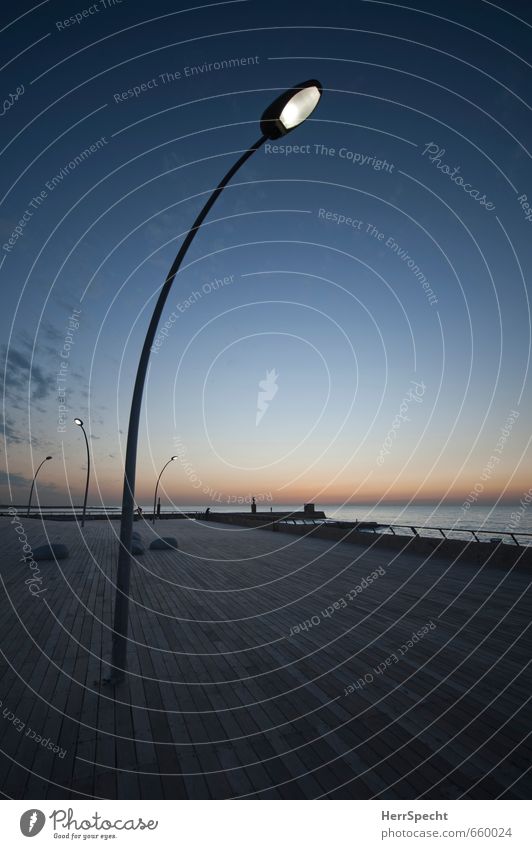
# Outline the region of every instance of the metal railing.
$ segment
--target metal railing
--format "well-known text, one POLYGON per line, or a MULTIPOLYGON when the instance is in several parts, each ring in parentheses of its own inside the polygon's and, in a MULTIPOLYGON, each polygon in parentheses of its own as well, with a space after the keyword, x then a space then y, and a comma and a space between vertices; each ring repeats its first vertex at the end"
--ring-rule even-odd
MULTIPOLYGON (((515 545, 520 546, 519 537, 525 537, 532 542, 532 533, 509 531, 502 531, 490 529, 475 529, 458 527, 450 528, 445 528, 433 526, 417 525, 403 525, 392 524, 384 526, 379 526, 389 528, 392 534, 396 534, 396 529, 406 529, 410 530, 413 536, 423 536, 423 531, 434 531, 440 533, 444 539, 454 539, 449 535, 458 533, 463 534, 470 534, 475 542, 486 542, 486 537, 489 537, 489 542, 493 542, 502 543, 504 537, 511 539, 515 545)), ((378 528, 373 528, 373 532, 378 532, 378 528)))
MULTIPOLYGON (((396 532, 408 530, 411 536, 416 537, 434 538, 425 531, 439 533, 443 539, 461 539, 455 534, 470 535, 471 541, 501 544, 508 541, 519 547, 532 546, 532 533, 516 531, 502 531, 490 529, 480 529, 403 524, 393 524, 374 522, 351 522, 339 519, 326 518, 298 517, 293 518, 288 516, 283 518, 271 517, 277 526, 290 525, 337 527, 347 530, 357 530, 364 533, 382 534, 388 531, 393 535, 402 535, 396 532), (520 542, 518 538, 525 538, 526 542, 520 542)), ((40 511, 38 507, 31 512, 34 517, 48 518, 75 519, 80 517, 79 508, 68 508, 68 512, 60 507, 40 511)), ((203 511, 168 511, 161 514, 160 518, 176 518, 207 519, 212 518, 203 511)), ((87 519, 94 518, 120 518, 119 507, 93 508, 87 514, 87 519)), ((0 516, 10 515, 2 506, 0 516)), ((223 514, 216 513, 216 519, 220 519, 223 514)), ((145 512, 142 518, 146 519, 150 513, 145 512)))
MULTIPOLYGON (((37 507, 31 509, 30 518, 34 518, 69 521, 80 520, 83 512, 81 507, 64 509, 58 508, 46 508, 40 509, 37 507)), ((121 518, 121 507, 110 507, 108 508, 92 508, 87 510, 86 516, 86 520, 100 520, 105 519, 116 520, 121 518)), ((174 512, 162 512, 158 518, 162 519, 187 518, 196 518, 205 516, 203 511, 176 511, 174 512)), ((12 514, 6 509, 0 507, 0 517, 7 517, 12 514)), ((152 517, 152 510, 148 511, 143 511, 142 516, 137 518, 147 519, 152 517)))
POLYGON ((355 530, 359 528, 360 532, 378 534, 382 534, 384 529, 388 530, 394 535, 398 535, 397 530, 409 530, 412 536, 429 537, 424 531, 431 531, 439 533, 445 539, 458 539, 454 534, 470 534, 471 541, 482 542, 503 543, 505 537, 518 547, 523 545, 517 537, 526 538, 527 543, 532 544, 532 533, 511 531, 502 531, 490 529, 475 529, 458 527, 448 528, 437 526, 374 523, 370 522, 347 522, 343 520, 295 519, 288 518, 279 521, 279 524, 304 525, 324 525, 330 527, 336 527, 355 530))

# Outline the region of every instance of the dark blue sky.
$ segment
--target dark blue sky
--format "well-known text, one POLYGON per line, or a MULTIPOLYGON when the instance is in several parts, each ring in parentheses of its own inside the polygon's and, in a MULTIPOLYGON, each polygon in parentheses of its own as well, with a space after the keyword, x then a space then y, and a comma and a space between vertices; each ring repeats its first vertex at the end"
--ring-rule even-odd
POLYGON ((165 316, 177 315, 152 361, 145 401, 138 467, 138 499, 149 497, 156 472, 179 445, 182 457, 167 485, 178 503, 204 502, 210 494, 272 493, 276 501, 446 497, 461 501, 482 481, 481 498, 518 497, 530 485, 530 281, 532 180, 530 141, 531 26, 524 3, 422 2, 418 9, 381 2, 219 3, 181 12, 175 3, 81 3, 6 6, 2 23, 2 90, 1 331, 5 361, 5 466, 3 500, 24 498, 32 470, 46 452, 53 454, 40 490, 51 501, 77 500, 83 485, 83 446, 71 420, 77 414, 89 423, 95 460, 91 500, 117 501, 121 487, 123 442, 135 368, 155 296, 184 234, 208 193, 244 148, 259 136, 258 120, 265 106, 283 89, 312 76, 324 83, 323 99, 310 120, 280 142, 293 148, 259 150, 213 208, 175 283, 165 316), (256 420, 259 383, 274 369, 277 389, 259 425, 256 420))

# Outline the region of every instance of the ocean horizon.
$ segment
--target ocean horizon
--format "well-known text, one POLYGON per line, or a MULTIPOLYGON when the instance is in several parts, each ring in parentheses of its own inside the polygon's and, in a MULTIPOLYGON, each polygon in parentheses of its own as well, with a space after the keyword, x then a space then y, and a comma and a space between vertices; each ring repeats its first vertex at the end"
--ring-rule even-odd
MULTIPOLYGON (((484 527, 491 530, 519 530, 523 533, 532 533, 532 513, 531 504, 525 504, 524 510, 520 502, 506 503, 502 505, 471 505, 469 509, 463 509, 461 505, 405 504, 321 504, 315 503, 316 510, 325 512, 326 516, 344 521, 374 521, 384 524, 398 524, 445 527, 478 528, 484 527)), ((186 506, 180 505, 161 507, 161 512, 203 510, 209 505, 211 512, 243 512, 250 511, 250 504, 206 504, 186 506)), ((257 502, 257 511, 281 510, 300 511, 304 505, 292 503, 257 502)), ((152 505, 141 505, 143 510, 150 512, 154 509, 152 505)))
MULTIPOLYGON (((532 534, 532 498, 528 503, 524 497, 520 501, 499 503, 498 505, 473 504, 466 510, 462 505, 419 503, 320 504, 316 501, 315 510, 324 512, 327 517, 349 522, 356 521, 370 521, 385 525, 389 524, 462 530, 466 529, 527 534, 532 534)), ((209 506, 211 512, 250 512, 249 501, 231 504, 206 502, 193 504, 161 504, 161 514, 179 511, 184 512, 202 512, 209 506)), ((303 504, 257 501, 258 512, 280 511, 302 511, 303 504)), ((118 511, 121 504, 88 505, 88 512, 105 510, 118 511)), ((40 505, 42 513, 82 508, 48 505, 40 505)), ((146 513, 152 513, 154 503, 140 503, 142 510, 146 513)))

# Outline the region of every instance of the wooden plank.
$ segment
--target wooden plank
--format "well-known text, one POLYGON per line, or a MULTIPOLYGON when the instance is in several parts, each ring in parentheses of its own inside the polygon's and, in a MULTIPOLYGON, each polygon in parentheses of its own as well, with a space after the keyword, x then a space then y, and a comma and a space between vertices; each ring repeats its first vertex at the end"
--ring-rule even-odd
MULTIPOLYGON (((67 540, 72 556, 58 566, 48 565, 50 610, 28 597, 18 543, 8 520, 0 519, 0 536, 5 541, 2 574, 9 597, 1 598, 0 644, 15 671, 2 664, 11 709, 69 751, 60 759, 22 737, 4 718, 0 724, 0 784, 5 794, 19 798, 66 798, 86 795, 107 798, 313 798, 324 795, 334 798, 452 798, 463 794, 478 798, 507 794, 510 799, 530 796, 530 742, 530 713, 525 707, 530 691, 528 626, 532 607, 526 574, 338 543, 257 529, 232 528, 185 520, 164 520, 164 534, 179 537, 179 553, 146 551, 133 566, 131 583, 129 677, 115 690, 101 686, 102 671, 110 653, 118 522, 88 522, 83 535, 73 523, 46 523, 52 537, 67 540), (337 601, 380 565, 386 572, 342 607, 337 601), (430 619, 437 626, 401 655, 400 647, 430 619), (369 673, 373 680, 345 696, 345 687, 369 673), (320 622, 294 636, 293 626, 314 618, 320 622), (399 656, 379 673, 374 670, 393 655, 399 656), (336 603, 332 616, 322 612, 336 603)), ((44 540, 44 532, 38 520, 24 520, 32 546, 44 540)), ((144 522, 139 526, 148 544, 155 531, 144 522)))

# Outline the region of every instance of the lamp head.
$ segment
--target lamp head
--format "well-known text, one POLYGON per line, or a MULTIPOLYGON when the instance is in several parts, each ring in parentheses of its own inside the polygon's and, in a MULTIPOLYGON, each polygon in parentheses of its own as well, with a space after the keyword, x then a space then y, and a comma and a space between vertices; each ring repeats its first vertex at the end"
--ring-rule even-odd
POLYGON ((178 459, 178 457, 179 456, 175 455, 171 457, 171 460, 174 461, 178 459))
POLYGON ((83 421, 79 418, 75 418, 74 421, 74 423, 78 426, 83 426, 83 421))
POLYGON ((52 458, 52 456, 48 456, 44 459, 49 460, 53 459, 52 458))
POLYGON ((266 109, 261 118, 261 131, 268 139, 276 139, 282 137, 305 121, 315 109, 321 97, 322 91, 322 85, 318 80, 312 79, 295 86, 282 94, 266 109))

